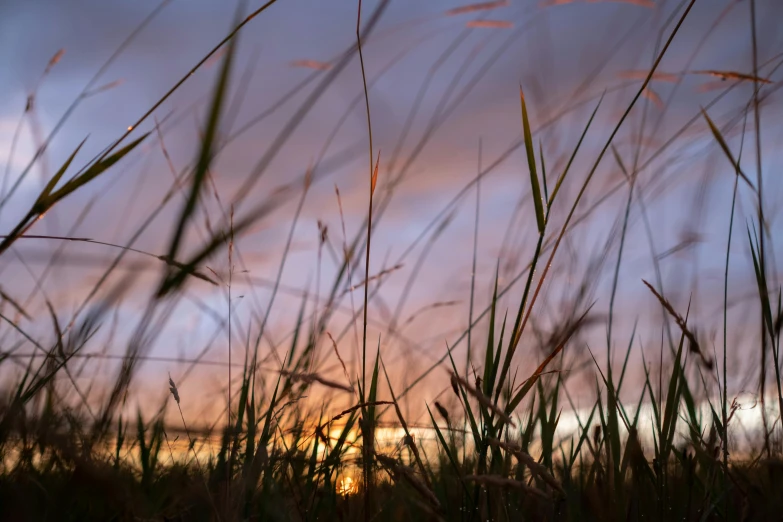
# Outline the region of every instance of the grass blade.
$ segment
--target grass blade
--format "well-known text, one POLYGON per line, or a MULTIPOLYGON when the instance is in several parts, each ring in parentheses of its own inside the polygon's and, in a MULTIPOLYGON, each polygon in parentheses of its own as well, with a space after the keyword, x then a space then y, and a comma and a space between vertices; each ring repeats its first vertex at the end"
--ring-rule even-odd
POLYGON ((531 187, 535 210, 537 224, 539 233, 543 233, 545 222, 543 202, 537 173, 535 153, 532 141, 532 135, 529 123, 525 97, 521 86, 519 87, 522 116, 523 130, 525 146, 531 182, 531 187))

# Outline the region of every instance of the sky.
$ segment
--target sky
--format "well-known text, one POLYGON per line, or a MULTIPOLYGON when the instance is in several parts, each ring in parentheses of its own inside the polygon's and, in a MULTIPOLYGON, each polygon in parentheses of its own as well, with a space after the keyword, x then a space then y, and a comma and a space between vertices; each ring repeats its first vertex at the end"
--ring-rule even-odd
MULTIPOLYGON (((403 389, 443 357, 469 323, 471 285, 475 285, 474 317, 488 306, 496 269, 502 289, 522 272, 534 249, 537 233, 522 135, 519 89, 524 88, 535 143, 544 153, 550 192, 603 92, 605 97, 552 211, 553 230, 558 230, 590 169, 642 81, 627 71, 650 70, 662 27, 665 41, 673 24, 665 24, 680 2, 656 1, 652 8, 623 2, 578 2, 549 6, 518 0, 498 9, 448 16, 445 12, 468 2, 393 0, 363 46, 374 154, 381 154, 375 203, 383 208, 372 237, 369 275, 387 271, 369 308, 371 348, 379 343, 396 387, 403 389), (465 27, 470 20, 502 20, 511 28, 465 27), (475 280, 472 264, 476 236, 475 280)), ((703 71, 753 72, 748 1, 697 1, 658 69, 676 75, 676 82, 655 79, 612 142, 625 165, 643 165, 634 188, 615 298, 610 298, 629 188, 613 153, 606 153, 576 211, 577 218, 588 212, 565 237, 541 293, 517 360, 521 379, 542 357, 541 342, 575 306, 597 317, 576 343, 605 355, 609 305, 614 302, 612 351, 624 350, 636 326, 633 360, 657 353, 661 339, 661 309, 640 280, 663 284, 663 293, 683 314, 689 305, 707 345, 721 351, 723 278, 734 172, 701 117, 660 153, 654 152, 704 107, 726 134, 732 151, 743 147, 742 167, 750 180, 757 180, 753 118, 746 119, 746 140, 741 141, 741 109, 752 97, 752 82, 740 82, 714 105, 708 105, 730 85, 703 71)), ((262 345, 273 376, 275 350, 285 351, 305 291, 310 312, 325 301, 343 245, 343 222, 349 238, 361 232, 367 212, 370 173, 367 124, 360 63, 355 54, 329 84, 324 83, 356 38, 356 1, 279 0, 240 31, 220 137, 225 145, 211 165, 213 185, 204 195, 204 208, 185 237, 185 252, 194 252, 234 201, 238 218, 263 201, 273 201, 275 210, 236 240, 238 265, 232 285, 232 356, 239 361, 264 318, 284 252, 288 251, 262 345), (310 96, 316 100, 259 177, 256 167, 310 96), (333 64, 331 72, 293 65, 298 59, 333 64), (294 223, 308 168, 313 180, 294 223), (319 222, 327 226, 330 247, 319 248, 319 222), (282 98, 286 101, 258 123, 252 123, 282 98)), ((68 107, 120 44, 154 11, 155 16, 100 75, 0 212, 0 227, 10 231, 60 164, 87 138, 73 165, 81 166, 120 136, 229 32, 236 17, 236 3, 210 0, 117 2, 34 0, 0 2, 0 165, 4 170, 3 199, 68 107), (42 79, 47 64, 61 48, 65 53, 42 79), (30 93, 34 93, 34 111, 23 112, 30 93)), ((87 238, 123 246, 159 206, 176 173, 193 164, 224 54, 209 60, 128 137, 153 131, 140 147, 96 181, 49 212, 29 233, 87 238)), ((46 299, 68 323, 118 249, 103 245, 24 238, 0 258, 2 289, 25 304, 35 319, 23 325, 42 340, 51 338, 46 299), (47 271, 46 261, 60 248, 57 265, 47 271)), ((205 360, 225 363, 228 354, 227 291, 194 279, 146 354, 157 358, 194 357, 206 348, 205 360)), ((732 384, 742 390, 753 369, 758 320, 746 228, 756 214, 752 190, 741 183, 733 232, 730 298, 732 384)), ((779 159, 781 97, 775 88, 783 73, 773 69, 761 123, 762 169, 768 218, 771 281, 779 281, 779 159)), ((131 290, 115 314, 105 353, 121 355, 164 266, 158 260, 130 252, 110 282, 132 273, 131 290)), ((201 365, 191 375, 181 363, 151 360, 140 369, 138 393, 166 397, 165 374, 181 378, 192 403, 207 410, 226 385, 225 367, 201 365)), ((350 327, 349 316, 363 300, 363 261, 327 330, 335 336, 352 373, 357 368, 360 333, 350 327)), ((758 60, 769 72, 780 62, 783 34, 779 29, 780 3, 758 1, 758 60)), ((159 255, 166 252, 184 197, 175 195, 133 244, 134 248, 159 255)), ((418 402, 434 400, 448 386, 443 364, 410 395, 418 402)), ((84 378, 105 385, 113 379, 116 360, 98 359, 84 378)), ((203 272, 228 278, 226 249, 209 259, 203 272)), ((523 283, 515 284, 499 306, 514 317, 523 283)), ((341 376, 327 339, 323 339, 323 370, 341 376)), ((574 387, 591 388, 592 373, 574 377, 574 387)), ((363 23, 367 23, 378 1, 363 4, 363 23)), ((487 331, 486 319, 473 332, 480 341, 487 331)), ((465 361, 465 341, 454 352, 465 361)), ((245 14, 261 5, 250 0, 245 14)), ((9 330, 3 344, 17 340, 9 330)))

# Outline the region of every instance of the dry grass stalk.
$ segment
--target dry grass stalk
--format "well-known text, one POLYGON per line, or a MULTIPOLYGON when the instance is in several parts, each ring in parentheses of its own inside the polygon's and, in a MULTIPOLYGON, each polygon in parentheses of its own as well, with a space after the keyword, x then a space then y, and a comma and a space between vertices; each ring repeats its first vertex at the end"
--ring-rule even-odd
POLYGON ((676 312, 671 304, 662 296, 658 293, 650 283, 643 279, 643 283, 648 287, 662 305, 673 318, 678 326, 689 341, 689 349, 698 355, 704 364, 708 369, 712 369, 713 363, 702 351, 696 337, 687 327, 685 320, 676 312))
POLYGON ((471 28, 513 28, 513 23, 509 21, 497 20, 475 20, 466 22, 466 27, 471 28))
POLYGON ((330 63, 317 61, 315 60, 304 59, 291 62, 291 66, 295 67, 306 68, 323 71, 329 70, 333 67, 330 63))
POLYGON ((574 0, 544 0, 539 3, 539 7, 543 8, 555 6, 559 5, 563 5, 570 4, 574 2, 574 0))
POLYGON ((373 196, 375 191, 378 177, 379 164, 380 158, 380 151, 379 149, 376 161, 375 166, 371 180, 371 197, 373 196))
POLYGON ((723 81, 729 80, 748 81, 752 81, 767 84, 774 84, 771 80, 748 74, 731 71, 707 70, 699 70, 697 71, 691 71, 690 74, 705 75, 716 77, 723 81))
POLYGON ((411 323, 423 313, 425 312, 443 307, 447 307, 454 306, 460 303, 462 301, 454 300, 448 301, 441 301, 433 303, 429 305, 424 306, 420 308, 413 313, 403 322, 403 327, 411 323))
POLYGON ((277 419, 283 412, 288 406, 295 405, 302 400, 307 398, 308 396, 304 395, 299 397, 298 397, 288 401, 278 408, 272 415, 273 418, 277 419))
POLYGON ((328 445, 328 439, 322 430, 330 424, 355 411, 361 408, 380 405, 390 405, 394 403, 390 401, 375 401, 373 402, 360 403, 344 410, 330 420, 316 427, 316 433, 323 442, 328 445))
POLYGON ((705 93, 710 92, 716 90, 727 88, 727 85, 724 80, 718 80, 716 81, 712 81, 704 83, 700 85, 696 88, 696 92, 701 93, 705 93))
POLYGON ((397 482, 401 476, 407 482, 434 507, 440 509, 440 503, 432 490, 417 476, 415 471, 411 467, 400 464, 394 459, 383 454, 375 453, 377 460, 389 471, 397 482))
POLYGON ((344 374, 349 383, 350 379, 347 369, 346 365, 339 352, 336 341, 333 337, 330 332, 327 332, 327 335, 331 341, 335 353, 344 371, 344 374))
POLYGON ((88 91, 83 94, 81 98, 86 98, 106 91, 110 90, 123 84, 125 80, 121 78, 120 79, 104 84, 88 91))
MULTIPOLYGON (((344 295, 357 289, 362 287, 369 282, 379 279, 393 272, 403 268, 404 264, 400 263, 390 268, 382 270, 365 281, 362 281, 350 287, 343 292, 343 296, 344 295)), ((349 252, 345 251, 346 259, 349 259, 349 252)))
POLYGON ((319 383, 330 388, 339 389, 352 393, 354 390, 352 386, 345 385, 322 377, 316 373, 303 373, 289 372, 284 370, 279 373, 289 377, 293 382, 303 382, 309 385, 315 382, 319 383))
POLYGON ((403 440, 405 445, 409 446, 420 469, 427 485, 430 490, 432 489, 432 485, 424 467, 422 460, 421 460, 419 451, 414 438, 409 432, 408 426, 396 400, 393 401, 395 411, 402 427, 406 434, 403 440))
MULTIPOLYGON (((649 74, 649 71, 641 70, 627 70, 619 72, 617 77, 624 79, 645 80, 649 74)), ((659 81, 673 83, 679 82, 680 76, 674 73, 658 72, 654 72, 651 77, 651 81, 659 81)))
POLYGON ((524 482, 506 478, 499 475, 468 475, 464 477, 464 481, 475 482, 481 484, 502 487, 509 487, 519 489, 529 494, 535 495, 547 500, 551 500, 550 496, 544 492, 538 489, 529 486, 524 482))
POLYGON ((490 436, 487 440, 490 444, 503 449, 513 454, 519 462, 527 466, 533 474, 542 478, 546 483, 559 492, 565 494, 565 492, 562 487, 543 465, 537 462, 532 456, 525 452, 518 446, 512 443, 504 442, 490 436))
POLYGON ((642 91, 642 95, 656 105, 656 107, 662 110, 664 108, 664 104, 660 96, 648 86, 642 91))
POLYGON ((590 3, 606 3, 610 2, 615 3, 621 3, 643 7, 650 8, 654 8, 656 5, 653 0, 586 0, 590 3))
MULTIPOLYGON (((165 255, 155 255, 156 258, 170 266, 174 267, 185 272, 194 277, 209 283, 218 287, 218 283, 213 280, 196 269, 188 266, 165 255)), ((215 273, 209 267, 206 268, 215 273)), ((94 242, 93 240, 88 242, 94 242)))
POLYGON ((315 430, 315 432, 318 437, 327 447, 331 449, 331 444, 330 446, 329 438, 325 435, 323 431, 322 426, 317 426, 315 430))
POLYGON ((181 418, 183 426, 189 442, 190 449, 192 450, 196 464, 200 472, 202 472, 202 468, 195 449, 195 442, 191 435, 183 414, 180 403, 180 396, 177 387, 169 373, 169 379, 170 391, 176 402, 181 418))
POLYGON ((0 299, 1 299, 9 303, 14 310, 21 316, 30 321, 32 321, 32 317, 27 313, 23 307, 1 289, 0 290, 0 299))
POLYGON ((328 239, 328 225, 324 224, 320 219, 317 221, 317 225, 319 233, 319 241, 321 245, 325 244, 328 239))
POLYGON ((176 386, 170 374, 169 375, 169 379, 170 391, 178 405, 180 404, 180 398, 177 387, 176 386))
POLYGON ((57 65, 64 55, 66 49, 62 48, 55 53, 49 61, 47 65, 43 74, 45 77, 49 73, 54 66, 57 65))
POLYGON ((329 421, 328 421, 320 426, 324 427, 331 423, 340 419, 346 415, 355 411, 361 408, 372 406, 385 405, 391 405, 394 403, 390 401, 376 401, 372 402, 367 402, 355 405, 349 408, 344 410, 334 417, 329 421))
POLYGON ((460 377, 452 373, 451 378, 452 387, 456 387, 458 383, 471 395, 478 400, 480 404, 487 408, 500 417, 504 422, 513 427, 517 427, 514 422, 502 409, 497 406, 487 397, 477 389, 460 377))
POLYGON ((510 4, 509 0, 496 0, 498 1, 483 2, 471 4, 459 7, 446 11, 446 15, 451 16, 474 12, 490 10, 507 6, 510 4))
MULTIPOLYGON (((440 402, 436 401, 435 400, 434 405, 435 407, 446 422, 449 426, 451 425, 450 418, 449 414, 447 409, 440 404, 440 402)), ((455 392, 459 398, 459 395, 458 393, 455 389, 455 392)))
MULTIPOLYGON (((656 4, 653 0, 583 0, 587 3, 621 3, 643 7, 648 8, 655 8, 656 4)), ((541 7, 548 7, 576 3, 575 0, 544 0, 538 4, 541 7)))

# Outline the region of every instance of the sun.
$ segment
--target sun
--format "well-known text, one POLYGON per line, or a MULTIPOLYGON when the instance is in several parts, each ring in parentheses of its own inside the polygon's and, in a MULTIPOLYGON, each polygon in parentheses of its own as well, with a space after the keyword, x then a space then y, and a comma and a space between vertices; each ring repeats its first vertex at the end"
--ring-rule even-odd
POLYGON ((352 477, 348 476, 344 476, 338 483, 337 492, 342 495, 346 496, 356 492, 356 484, 352 477))

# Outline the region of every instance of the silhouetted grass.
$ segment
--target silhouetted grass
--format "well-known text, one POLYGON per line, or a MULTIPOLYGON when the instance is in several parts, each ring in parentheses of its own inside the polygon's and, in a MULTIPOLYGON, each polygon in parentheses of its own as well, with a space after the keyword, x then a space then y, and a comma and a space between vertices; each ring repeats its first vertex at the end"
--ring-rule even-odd
MULTIPOLYGON (((536 129, 530 123, 534 108, 520 86, 520 140, 487 167, 479 145, 478 174, 441 210, 398 260, 371 267, 371 250, 378 223, 417 155, 497 58, 494 54, 458 92, 467 64, 460 68, 407 159, 401 152, 439 63, 427 73, 385 172, 371 136, 383 123, 370 114, 373 79, 366 76, 363 49, 389 2, 378 1, 369 17, 363 17, 359 0, 355 43, 333 62, 299 60, 294 64, 315 69, 320 82, 281 130, 230 201, 221 202, 212 174, 215 158, 241 131, 224 130, 236 42, 241 30, 275 1, 238 18, 230 34, 193 67, 192 74, 225 47, 194 163, 177 173, 163 144, 162 124, 154 126, 175 182, 126 245, 70 235, 31 235, 30 230, 54 208, 129 157, 151 138, 151 130, 123 145, 190 76, 185 76, 116 141, 68 178, 81 144, 47 181, 31 207, 0 241, 0 256, 9 256, 21 241, 32 240, 93 244, 119 252, 67 324, 48 299, 42 317, 33 317, 26 302, 0 291, 15 317, 2 316, 3 395, 0 399, 0 520, 687 520, 777 520, 783 514, 780 369, 781 301, 765 208, 760 139, 756 139, 756 181, 742 170, 747 119, 753 118, 757 137, 763 101, 782 84, 769 79, 783 62, 779 56, 760 64, 756 52, 755 1, 751 0, 753 49, 752 73, 712 70, 671 73, 658 69, 697 1, 687 0, 667 11, 650 70, 622 73, 634 93, 602 137, 593 124, 607 93, 576 92, 574 101, 536 129), (727 322, 731 227, 728 234, 722 304, 723 353, 721 358, 690 321, 690 304, 664 290, 644 198, 653 189, 638 176, 657 158, 665 160, 694 122, 704 120, 706 134, 735 174, 730 219, 734 224, 738 191, 747 190, 758 211, 746 227, 761 328, 758 395, 777 394, 777 408, 762 409, 763 434, 742 449, 730 432, 740 408, 727 386, 727 322), (307 113, 349 62, 360 59, 362 94, 349 109, 364 100, 368 132, 367 213, 354 238, 348 236, 336 186, 342 231, 341 248, 333 248, 328 227, 320 222, 315 307, 308 308, 310 296, 281 284, 295 230, 328 146, 302 177, 250 204, 248 194, 307 113), (396 390, 386 364, 395 356, 367 335, 375 320, 386 337, 401 338, 407 325, 426 313, 455 303, 436 299, 404 320, 403 307, 432 245, 450 223, 458 201, 475 187, 477 192, 468 324, 457 340, 444 345, 436 363, 418 353, 403 354, 412 372, 396 390), (128 396, 143 360, 157 360, 147 353, 190 286, 207 284, 226 294, 225 327, 229 334, 227 363, 203 359, 210 344, 196 357, 165 359, 190 365, 160 385, 177 415, 166 417, 167 402, 128 412, 128 396), (481 180, 517 149, 524 150, 530 190, 504 235, 513 263, 496 269, 489 303, 476 290, 481 180), (632 360, 633 345, 642 342, 635 327, 616 364, 615 300, 633 209, 640 208, 655 269, 655 285, 637 277, 639 287, 660 310, 660 361, 632 360), (232 360, 232 330, 246 328, 234 317, 235 282, 245 275, 241 237, 291 199, 297 203, 275 279, 263 280, 272 290, 246 337, 243 361, 232 360), (642 110, 641 127, 669 105, 649 85, 655 81, 678 82, 685 74, 719 76, 727 88, 642 160, 640 137, 628 162, 616 144, 633 110, 642 110), (555 277, 554 258, 571 248, 569 233, 614 193, 629 190, 599 255, 575 259, 585 274, 545 335, 536 325, 546 286, 555 277), (159 281, 138 307, 122 356, 86 351, 132 289, 135 272, 110 285, 109 277, 128 253, 161 260, 159 281), (189 417, 181 404, 191 399, 176 386, 200 363, 225 366, 225 406, 216 421, 189 417), (406 256, 421 242, 428 240, 388 321, 378 321, 370 308, 387 276, 402 268, 406 256), (549 159, 542 129, 576 108, 593 107, 573 148, 549 159), (278 291, 303 298, 291 334, 262 353, 278 291), (171 238, 163 255, 132 246, 179 191, 183 204, 167 226, 171 238), (753 97, 721 128, 711 116, 715 104, 738 84, 754 83, 753 97), (609 148, 623 177, 586 205, 584 199, 609 148), (120 357, 107 391, 85 387, 86 363, 120 357), (595 278, 608 259, 615 259, 607 316, 597 306, 595 278), (606 361, 599 361, 581 336, 588 328, 606 323, 606 361), (591 406, 578 409, 568 386, 576 373, 588 374, 591 406), (412 392, 421 382, 443 378, 444 392, 428 402, 412 392), (320 296, 322 256, 332 256, 337 273, 326 294, 320 296), (515 243, 519 218, 533 231, 532 253, 515 243), (28 328, 50 322, 49 342, 39 342, 28 328), (214 197, 222 216, 214 223, 204 209, 204 199, 214 197), (359 356, 350 367, 343 347, 352 333, 359 356), (406 408, 412 404, 427 411, 427 423, 415 424, 406 408), (736 152, 727 134, 742 119, 742 143, 736 152), (532 337, 537 339, 537 360, 516 350, 532 337), (338 309, 351 315, 339 334, 331 318, 338 309), (564 410, 577 425, 564 436, 559 428, 564 410), (465 367, 455 359, 454 347, 467 339, 465 367), (222 255, 228 260, 225 274, 206 265, 222 255), (642 378, 632 385, 628 364, 637 364, 642 378), (194 229, 202 236, 194 248, 184 248, 194 229), (506 301, 518 304, 509 319, 506 301), (392 444, 378 433, 394 433, 392 444)), ((2 209, 54 137, 61 121, 8 191, 9 168, 3 182, 2 209)), ((448 17, 499 9, 508 2, 486 2, 449 9, 448 17)), ((467 23, 472 28, 508 29, 518 22, 482 19, 467 23)), ((462 42, 462 32, 440 58, 446 60, 462 42)), ((286 98, 274 102, 260 120, 286 102, 286 98)), ((92 92, 95 77, 78 99, 92 92)))

